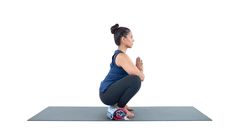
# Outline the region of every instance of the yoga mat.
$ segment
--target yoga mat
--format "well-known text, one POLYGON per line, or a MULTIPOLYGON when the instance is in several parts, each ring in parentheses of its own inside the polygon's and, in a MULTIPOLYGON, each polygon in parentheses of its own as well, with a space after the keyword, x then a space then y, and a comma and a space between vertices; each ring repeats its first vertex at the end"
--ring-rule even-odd
MULTIPOLYGON (((134 109, 135 117, 128 121, 212 121, 211 119, 192 106, 160 106, 158 107, 154 106, 152 107, 131 107, 134 109)), ((50 107, 52 106, 46 108, 28 120, 29 121, 110 121, 112 120, 108 119, 106 115, 107 107, 75 107, 55 106, 50 107)))

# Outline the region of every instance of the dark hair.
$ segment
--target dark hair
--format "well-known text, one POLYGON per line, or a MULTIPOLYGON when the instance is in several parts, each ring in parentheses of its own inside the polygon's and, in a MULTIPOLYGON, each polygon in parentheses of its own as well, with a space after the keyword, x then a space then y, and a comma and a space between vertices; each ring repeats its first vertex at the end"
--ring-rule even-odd
POLYGON ((121 37, 126 37, 130 31, 131 30, 125 27, 119 27, 119 24, 116 24, 112 26, 111 29, 111 33, 114 34, 114 38, 116 45, 118 45, 119 47, 120 43, 121 37))

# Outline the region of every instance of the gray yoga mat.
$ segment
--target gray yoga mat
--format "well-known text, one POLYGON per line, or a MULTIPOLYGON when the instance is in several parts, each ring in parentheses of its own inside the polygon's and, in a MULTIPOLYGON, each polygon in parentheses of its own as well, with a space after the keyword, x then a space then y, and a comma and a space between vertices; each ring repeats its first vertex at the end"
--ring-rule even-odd
MULTIPOLYGON (((134 109, 135 117, 128 121, 211 121, 211 119, 192 106, 184 106, 178 107, 172 106, 170 107, 131 107, 134 109)), ((53 106, 55 107, 48 107, 28 120, 29 121, 110 121, 106 116, 107 107, 57 107, 53 106)))

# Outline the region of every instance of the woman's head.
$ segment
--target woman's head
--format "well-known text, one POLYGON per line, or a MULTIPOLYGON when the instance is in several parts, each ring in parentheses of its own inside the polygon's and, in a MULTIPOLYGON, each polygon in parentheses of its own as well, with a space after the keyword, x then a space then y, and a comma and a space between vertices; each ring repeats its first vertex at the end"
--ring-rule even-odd
POLYGON ((121 44, 126 46, 127 48, 131 48, 133 44, 134 40, 133 39, 132 33, 131 33, 130 29, 129 29, 125 27, 120 27, 118 26, 120 25, 116 24, 112 26, 111 29, 111 33, 114 34, 114 38, 116 45, 120 46, 121 44))

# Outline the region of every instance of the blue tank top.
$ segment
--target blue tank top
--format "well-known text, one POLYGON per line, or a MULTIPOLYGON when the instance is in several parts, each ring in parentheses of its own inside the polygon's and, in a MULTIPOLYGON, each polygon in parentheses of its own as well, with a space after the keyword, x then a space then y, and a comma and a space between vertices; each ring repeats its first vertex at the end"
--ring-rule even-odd
POLYGON ((119 53, 124 53, 120 50, 116 50, 114 53, 114 55, 112 57, 112 61, 110 65, 110 69, 109 72, 103 81, 101 82, 100 87, 100 92, 104 93, 108 88, 110 85, 119 80, 128 75, 128 74, 123 68, 116 65, 115 61, 116 57, 119 53))

